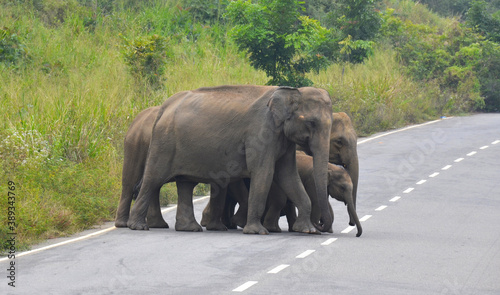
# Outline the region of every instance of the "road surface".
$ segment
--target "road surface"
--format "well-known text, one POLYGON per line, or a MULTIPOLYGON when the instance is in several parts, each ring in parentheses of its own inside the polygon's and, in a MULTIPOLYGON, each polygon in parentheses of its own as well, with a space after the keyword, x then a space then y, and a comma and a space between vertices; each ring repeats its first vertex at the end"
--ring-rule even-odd
MULTIPOLYGON (((17 253, 15 260, 0 259, 0 294, 294 294, 500 294, 500 114, 481 114, 465 117, 456 117, 376 135, 358 140, 360 175, 357 213, 363 221, 363 236, 355 238, 356 230, 348 226, 346 207, 335 200, 331 201, 335 213, 334 234, 308 235, 286 232, 286 223, 282 217, 281 224, 285 232, 266 236, 244 235, 241 231, 189 233, 174 231, 175 208, 168 208, 163 215, 172 228, 141 231, 112 228, 78 240, 64 239, 66 244, 27 253, 17 253), (15 287, 9 286, 9 266, 15 261, 15 287)), ((207 198, 195 202, 196 215, 199 220, 207 198)))

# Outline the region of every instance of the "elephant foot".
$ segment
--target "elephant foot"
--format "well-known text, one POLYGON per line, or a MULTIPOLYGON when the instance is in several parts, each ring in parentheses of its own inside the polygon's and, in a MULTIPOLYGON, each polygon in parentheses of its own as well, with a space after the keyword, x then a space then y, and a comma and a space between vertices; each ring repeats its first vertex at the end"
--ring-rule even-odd
POLYGON ((169 226, 167 222, 162 218, 160 219, 155 219, 151 220, 149 219, 148 218, 147 223, 150 228, 169 228, 169 226))
POLYGON ((267 225, 263 226, 270 232, 280 233, 282 232, 281 228, 278 225, 274 226, 265 226, 267 225))
POLYGON ((204 227, 206 227, 208 223, 209 222, 205 219, 208 219, 203 216, 200 222, 200 225, 204 227))
POLYGON ((313 234, 321 234, 321 232, 316 229, 312 224, 310 221, 302 221, 297 220, 294 224, 293 227, 293 231, 295 232, 313 234))
POLYGON ((260 224, 256 223, 252 224, 247 223, 243 229, 243 233, 246 234, 258 234, 265 235, 269 234, 269 231, 264 227, 260 224))
POLYGON ((198 232, 202 232, 203 230, 202 228, 196 221, 192 222, 187 222, 177 221, 175 225, 175 230, 178 231, 183 231, 198 232))
POLYGON ((144 220, 140 221, 136 221, 130 220, 127 223, 127 225, 130 229, 135 230, 149 230, 149 228, 147 224, 144 220))
POLYGON ((246 218, 242 216, 237 215, 233 215, 235 216, 231 217, 231 223, 236 225, 242 228, 244 228, 246 224, 246 218))
POLYGON ((206 228, 207 230, 216 231, 226 231, 229 229, 221 222, 212 222, 208 224, 207 223, 206 228))
POLYGON ((115 222, 115 227, 120 228, 124 228, 128 227, 127 222, 127 220, 123 219, 117 219, 115 222))

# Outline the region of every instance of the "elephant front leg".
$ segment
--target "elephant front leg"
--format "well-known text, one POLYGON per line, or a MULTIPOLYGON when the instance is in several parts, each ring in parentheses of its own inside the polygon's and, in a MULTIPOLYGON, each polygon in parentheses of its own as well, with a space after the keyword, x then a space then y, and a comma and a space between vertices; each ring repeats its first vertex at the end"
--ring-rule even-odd
POLYGON ((265 209, 266 203, 274 172, 274 167, 269 167, 266 169, 262 169, 252 175, 249 194, 248 207, 247 223, 243 229, 243 233, 248 234, 269 234, 269 231, 263 226, 261 222, 265 209))
POLYGON ((209 218, 206 225, 206 229, 209 230, 226 231, 227 227, 223 224, 222 220, 222 216, 225 204, 227 191, 227 187, 222 187, 215 184, 211 184, 211 190, 210 201, 208 205, 210 213, 209 218))
POLYGON ((298 214, 297 219, 293 225, 292 230, 296 232, 316 234, 320 234, 320 233, 311 222, 311 202, 307 193, 306 192, 298 173, 296 164, 295 151, 292 152, 294 153, 288 154, 280 159, 276 166, 280 168, 276 173, 275 180, 288 197, 298 208, 298 214))
POLYGON ((197 222, 194 216, 193 201, 192 199, 194 187, 198 184, 193 182, 177 181, 178 203, 177 208, 175 230, 178 231, 184 231, 201 232, 202 228, 197 222))

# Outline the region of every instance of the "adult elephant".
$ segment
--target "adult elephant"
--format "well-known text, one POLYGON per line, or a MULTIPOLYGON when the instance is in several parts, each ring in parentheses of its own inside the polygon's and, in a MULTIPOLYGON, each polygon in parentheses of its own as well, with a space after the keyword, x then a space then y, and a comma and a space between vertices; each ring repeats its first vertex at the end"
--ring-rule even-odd
MULTIPOLYGON (((152 136, 140 191, 127 223, 129 228, 141 230, 148 229, 146 218, 150 202, 158 197, 161 186, 165 183, 175 181, 179 183, 201 182, 215 184, 225 189, 230 182, 244 178, 252 178, 248 203, 248 217, 243 232, 265 234, 269 232, 260 224, 267 196, 273 178, 299 208, 299 214, 293 229, 300 232, 317 233, 310 220, 311 207, 309 199, 301 182, 296 168, 295 149, 297 144, 308 147, 314 158, 314 174, 318 199, 323 205, 328 201, 326 192, 329 137, 332 122, 330 97, 325 90, 309 87, 299 88, 264 86, 222 86, 211 88, 204 88, 175 94, 161 106, 152 131, 152 136)), ((178 211, 182 206, 182 212, 192 212, 192 201, 186 202, 187 195, 179 195, 178 211)), ((320 216, 325 221, 325 227, 331 226, 332 215, 324 205, 320 216)), ((220 200, 211 199, 214 213, 223 207, 219 205, 220 200)), ((197 224, 193 214, 187 214, 188 223, 197 224)))
MULTIPOLYGON (((329 162, 333 164, 343 166, 349 175, 352 183, 352 190, 353 208, 356 209, 356 204, 357 190, 359 175, 359 165, 357 151, 357 136, 351 120, 347 114, 342 112, 332 114, 333 118, 330 135, 329 154, 329 162)), ((233 205, 233 206, 227 206, 223 215, 226 225, 230 227, 227 216, 231 216, 232 212, 226 210, 232 210, 234 207, 235 202, 240 203, 240 208, 239 212, 247 209, 241 205, 246 203, 247 194, 242 193, 238 194, 233 193, 228 195, 226 202, 233 205)), ((209 210, 208 204, 203 213, 202 225, 206 224, 210 221, 215 218, 209 210)), ((297 146, 299 150, 305 151, 308 155, 312 155, 311 150, 306 146, 297 146)), ((241 226, 242 219, 239 213, 235 219, 237 224, 241 226)), ((313 222, 317 223, 320 220, 313 220, 318 216, 315 213, 312 217, 313 222)), ((351 217, 349 222, 352 226, 356 222, 351 217)), ((288 211, 294 210, 296 208, 286 207, 288 211)), ((324 224, 324 220, 321 222, 324 224)))
MULTIPOLYGON (((353 185, 350 177, 344 167, 328 163, 328 194, 335 199, 346 204, 350 219, 355 222, 349 225, 356 225, 358 231, 356 236, 359 237, 362 233, 362 228, 354 206, 352 195, 353 189, 353 185)), ((317 221, 320 217, 319 204, 315 189, 315 183, 313 175, 313 160, 311 156, 298 152, 296 157, 297 161, 297 168, 302 182, 311 201, 312 206, 311 219, 317 221)), ((281 232, 278 221, 279 221, 281 211, 286 208, 288 199, 285 193, 277 185, 272 185, 270 191, 270 196, 267 201, 266 211, 263 224, 270 232, 281 232)), ((287 217, 290 230, 295 220, 295 208, 291 208, 294 210, 287 210, 287 217)), ((332 207, 328 204, 329 210, 333 213, 332 207)))

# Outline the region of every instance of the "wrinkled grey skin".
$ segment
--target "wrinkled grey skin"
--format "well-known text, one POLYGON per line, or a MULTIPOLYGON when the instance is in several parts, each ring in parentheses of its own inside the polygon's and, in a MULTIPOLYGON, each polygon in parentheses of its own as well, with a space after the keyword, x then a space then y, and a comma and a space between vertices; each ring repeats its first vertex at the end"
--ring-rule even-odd
MULTIPOLYGON (((361 236, 362 232, 362 228, 354 206, 352 195, 353 189, 353 185, 350 177, 346 170, 341 166, 328 163, 328 192, 331 197, 347 205, 347 209, 351 220, 355 222, 351 225, 357 225, 357 237, 361 236)), ((302 182, 311 201, 312 210, 311 217, 312 220, 317 220, 320 214, 319 210, 319 206, 315 189, 314 178, 312 174, 312 157, 299 152, 296 157, 297 159, 297 168, 302 182)), ((281 232, 278 222, 280 217, 281 210, 285 209, 287 204, 288 199, 286 195, 278 186, 273 185, 270 190, 270 197, 268 198, 265 216, 263 224, 270 232, 281 232)), ((291 212, 286 212, 290 230, 295 222, 295 207, 291 212)), ((329 203, 329 210, 333 212, 329 203)))
MULTIPOLYGON (((268 86, 223 86, 178 93, 169 99, 162 105, 152 131, 152 136, 140 191, 127 223, 130 229, 148 229, 146 218, 151 201, 158 199, 159 190, 164 183, 177 181, 179 195, 178 214, 184 217, 176 220, 176 226, 186 230, 199 227, 194 217, 192 206, 192 184, 199 182, 214 184, 210 201, 213 214, 220 216, 224 198, 216 196, 225 195, 229 183, 244 178, 252 178, 250 194, 248 201, 248 218, 243 233, 268 233, 260 222, 265 206, 265 201, 273 178, 299 208, 299 215, 294 227, 295 231, 317 233, 310 221, 310 202, 298 176, 295 159, 295 143, 308 146, 314 157, 314 174, 320 203, 327 202, 326 188, 329 136, 331 125, 331 102, 327 91, 314 88, 291 89, 268 86)), ((130 204, 132 196, 128 193, 120 203, 117 216, 117 223, 122 220, 130 204)), ((327 211, 321 214, 331 221, 332 215, 327 211)))
MULTIPOLYGON (((356 207, 356 200, 359 172, 359 168, 357 152, 357 136, 352 123, 349 117, 346 113, 341 112, 337 113, 332 113, 333 117, 332 126, 330 134, 329 157, 329 162, 338 165, 343 166, 349 175, 352 182, 352 195, 354 210, 356 207)), ((226 206, 225 210, 223 214, 224 222, 228 227, 235 224, 242 227, 245 223, 241 216, 241 212, 246 210, 245 204, 248 193, 242 194, 229 193, 226 202, 233 206, 226 206), (228 221, 228 216, 230 216, 236 202, 240 205, 237 214, 228 221)), ((215 217, 211 215, 208 204, 203 213, 203 217, 201 223, 204 226, 215 217)), ((312 222, 316 224, 325 223, 317 213, 319 209, 318 208, 311 217, 312 222)), ((293 204, 288 204, 284 212, 293 219, 291 213, 295 211, 293 204)), ((298 146, 298 149, 304 151, 311 156, 312 152, 305 146, 298 146)), ((355 221, 351 218, 349 224, 354 225, 355 221)))

